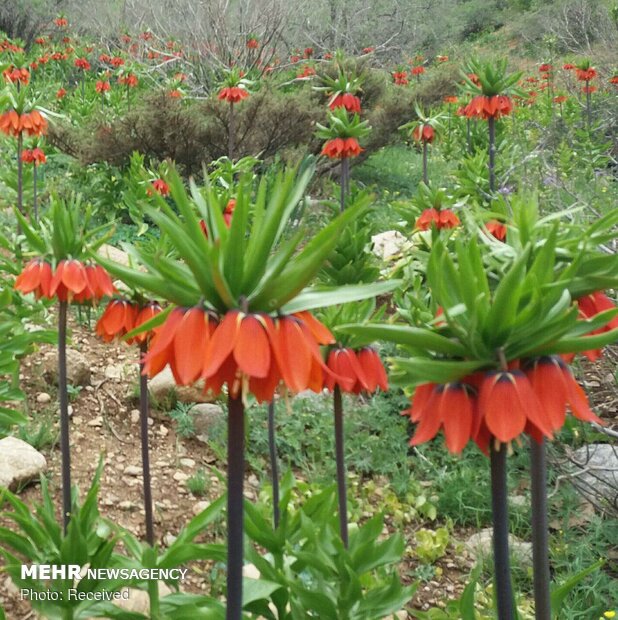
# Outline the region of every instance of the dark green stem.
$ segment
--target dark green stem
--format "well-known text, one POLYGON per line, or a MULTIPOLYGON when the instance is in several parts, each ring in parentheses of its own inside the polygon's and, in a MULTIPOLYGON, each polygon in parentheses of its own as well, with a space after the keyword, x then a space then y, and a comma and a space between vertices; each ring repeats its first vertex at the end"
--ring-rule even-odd
POLYGON ((280 510, 279 506, 280 496, 279 482, 278 463, 278 458, 276 444, 275 406, 273 399, 268 406, 268 436, 271 467, 273 512, 273 521, 275 530, 278 526, 280 521, 280 510))
POLYGON ((349 158, 345 157, 341 161, 341 167, 340 174, 341 172, 340 185, 340 210, 342 213, 345 209, 346 196, 349 190, 349 166, 350 168, 349 158))
POLYGON ((544 440, 539 443, 531 438, 530 443, 531 475, 531 501, 532 523, 533 576, 534 586, 535 612, 535 620, 551 620, 550 573, 549 556, 547 490, 547 475, 546 444, 544 440))
POLYGON ((423 182, 428 186, 428 142, 423 140, 423 182))
POLYGON ((244 433, 244 407, 241 396, 235 398, 230 395, 228 402, 228 484, 227 511, 228 528, 227 571, 227 599, 226 620, 241 620, 242 614, 242 580, 243 558, 243 542, 244 532, 243 515, 244 451, 245 438, 244 433))
POLYGON ((233 161, 234 156, 235 152, 235 126, 234 105, 231 101, 229 107, 229 116, 228 139, 228 155, 229 159, 233 161))
POLYGON ((142 360, 147 351, 147 343, 143 342, 140 346, 140 422, 143 488, 145 514, 146 536, 146 540, 150 546, 154 546, 154 525, 152 492, 150 466, 149 443, 149 433, 148 420, 149 414, 148 391, 148 377, 144 373, 144 365, 142 360))
POLYGON ((23 136, 21 132, 17 138, 17 205, 19 212, 23 214, 23 163, 22 159, 23 141, 23 136))
POLYGON ((495 118, 491 116, 488 120, 489 138, 489 179, 490 191, 493 193, 495 190, 495 156, 496 152, 495 137, 495 118))
POLYGON ((33 211, 35 223, 38 223, 38 212, 37 189, 37 165, 38 164, 34 163, 33 172, 33 211))
POLYGON ((497 446, 492 445, 490 450, 491 468, 492 511, 493 521, 493 541, 495 593, 498 620, 515 620, 514 611, 509 552, 508 503, 507 476, 507 447, 504 443, 497 446))
POLYGON ((66 534, 70 519, 71 509, 71 465, 70 448, 67 379, 66 339, 67 325, 67 313, 68 305, 66 301, 59 301, 58 331, 58 375, 60 410, 60 433, 62 468, 62 497, 64 532, 66 534))
POLYGON ((336 384, 333 392, 334 404, 334 420, 337 486, 339 514, 340 528, 340 533, 344 546, 348 547, 347 499, 347 486, 346 481, 345 458, 342 394, 339 386, 336 384))

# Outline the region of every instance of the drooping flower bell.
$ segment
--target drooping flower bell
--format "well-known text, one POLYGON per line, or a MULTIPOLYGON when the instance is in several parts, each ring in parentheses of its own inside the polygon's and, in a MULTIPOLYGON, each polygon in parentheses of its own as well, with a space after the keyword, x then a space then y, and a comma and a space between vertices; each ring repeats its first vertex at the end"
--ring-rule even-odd
MULTIPOLYGON (((159 303, 151 302, 145 305, 141 305, 131 301, 119 299, 112 299, 107 306, 96 325, 96 334, 107 343, 122 338, 128 333, 145 323, 162 311, 159 303)), ((152 336, 154 332, 143 332, 128 340, 128 344, 144 342, 152 336)))
POLYGON ((418 142, 425 143, 433 143, 435 136, 435 131, 433 127, 429 124, 425 123, 419 123, 413 131, 412 135, 414 139, 418 142))
POLYGON ((333 97, 329 103, 329 109, 334 110, 337 108, 342 107, 349 112, 361 113, 361 105, 359 97, 351 93, 340 93, 333 97))
POLYGON ((10 110, 0 115, 0 131, 8 135, 16 137, 23 133, 30 136, 37 136, 44 135, 47 130, 47 121, 38 110, 34 110, 20 114, 14 110, 10 110))
POLYGON ((346 138, 333 138, 325 143, 322 150, 322 154, 332 159, 340 159, 357 157, 363 150, 356 138, 352 137, 346 138))
POLYGON ((586 395, 575 379, 567 364, 559 356, 545 356, 531 362, 524 367, 533 389, 542 407, 542 412, 550 431, 557 431, 561 429, 565 421, 567 407, 571 410, 572 414, 581 421, 603 423, 591 410, 586 395))
POLYGON ((486 223, 486 228, 489 233, 494 237, 500 241, 505 241, 507 234, 507 228, 504 223, 497 220, 491 220, 486 223))
POLYGON ((359 350, 348 348, 335 348, 330 351, 327 362, 327 366, 334 374, 325 376, 324 386, 331 392, 337 384, 342 391, 357 394, 362 392, 373 393, 379 388, 384 391, 388 391, 388 379, 382 362, 376 350, 370 347, 365 347, 359 350))
POLYGON ((37 298, 51 298, 50 289, 52 278, 52 268, 49 262, 41 259, 32 259, 24 268, 16 279, 14 289, 26 294, 33 292, 37 298))
POLYGON ((483 119, 494 118, 499 118, 510 114, 513 109, 513 103, 509 96, 502 95, 488 96, 480 95, 473 98, 470 102, 464 109, 465 116, 470 117, 478 117, 483 119))
POLYGON ((428 208, 430 209, 425 209, 417 219, 415 224, 415 228, 422 231, 426 231, 433 227, 440 229, 448 229, 456 227, 461 223, 457 215, 451 209, 443 209, 439 210, 435 208, 428 208))

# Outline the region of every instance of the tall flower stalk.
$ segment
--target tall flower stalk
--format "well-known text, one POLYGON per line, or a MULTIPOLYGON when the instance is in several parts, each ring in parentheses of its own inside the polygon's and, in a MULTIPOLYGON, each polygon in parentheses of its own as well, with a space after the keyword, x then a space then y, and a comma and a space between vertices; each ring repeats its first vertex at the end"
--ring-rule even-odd
POLYGON ((528 435, 532 444, 531 453, 533 561, 536 619, 549 620, 549 577, 545 445, 564 426, 567 409, 581 421, 601 423, 588 404, 587 398, 563 358, 580 351, 595 355, 597 348, 618 340, 618 309, 597 291, 590 295, 591 287, 618 285, 613 258, 599 251, 598 245, 612 227, 614 215, 606 216, 586 230, 577 232, 573 227, 560 237, 557 225, 537 223, 536 205, 516 201, 514 228, 521 234, 525 230, 525 245, 514 248, 509 264, 496 263, 490 246, 478 244, 476 235, 458 239, 452 252, 440 238, 434 239, 427 269, 427 282, 435 305, 440 309, 440 319, 428 327, 393 325, 340 326, 339 331, 366 338, 388 340, 399 344, 402 352, 411 352, 411 356, 394 358, 391 379, 401 386, 415 386, 411 407, 407 412, 417 428, 410 444, 414 446, 431 440, 442 430, 448 450, 459 454, 471 440, 490 457, 494 535, 494 578, 498 620, 511 620, 515 615, 508 551, 508 514, 506 476, 507 454, 522 435, 528 435))
MULTIPOLYGON (((188 385, 202 377, 207 392, 216 396, 227 386, 228 404, 228 481, 227 620, 242 619, 243 503, 246 396, 251 393, 260 403, 271 403, 279 386, 291 392, 322 389, 325 374, 333 373, 323 361, 318 348, 335 340, 307 309, 340 302, 342 291, 302 292, 335 246, 342 228, 366 208, 367 201, 358 202, 297 251, 304 238, 302 231, 285 240, 281 237, 311 177, 312 168, 308 166, 297 179, 295 170, 279 176, 274 185, 263 178, 255 189, 250 174, 240 179, 234 191, 236 202, 229 226, 222 217, 228 194, 219 196, 208 179, 204 189, 193 185, 188 195, 178 175, 172 171, 167 179, 173 208, 158 192, 151 196, 156 205, 144 209, 174 245, 179 257, 162 261, 144 249, 135 250, 146 271, 142 272, 100 259, 109 270, 131 286, 138 286, 174 304, 158 318, 161 323, 144 358, 144 372, 153 377, 168 364, 177 384, 188 385)), ((374 295, 374 286, 354 290, 359 297, 374 295)))
POLYGON ((249 97, 250 93, 248 89, 251 83, 243 77, 242 73, 239 69, 235 68, 228 72, 224 81, 219 91, 217 98, 221 101, 227 102, 229 107, 228 122, 228 156, 230 160, 233 160, 236 154, 236 129, 235 106, 243 100, 249 97))
POLYGON ((488 121, 489 180, 490 190, 493 194, 496 189, 496 120, 511 113, 513 109, 513 102, 510 95, 514 86, 521 77, 520 73, 508 74, 506 59, 495 64, 484 64, 474 60, 469 63, 463 76, 464 80, 464 89, 472 96, 472 100, 465 106, 463 113, 469 119, 475 117, 483 119, 488 121))
POLYGON ((88 261, 88 256, 107 239, 102 234, 106 227, 90 229, 91 209, 84 206, 79 197, 64 202, 54 197, 44 227, 39 228, 30 224, 16 208, 15 213, 35 257, 29 262, 15 281, 15 289, 25 294, 33 293, 39 298, 55 299, 58 303, 58 375, 60 410, 60 439, 62 462, 62 489, 64 530, 66 534, 71 514, 71 465, 66 353, 68 305, 73 304, 94 304, 104 297, 113 295, 114 287, 108 274, 103 268, 88 261))
POLYGON ((96 330, 97 335, 105 341, 110 342, 124 338, 128 344, 136 344, 139 348, 140 392, 139 397, 141 453, 142 463, 143 493, 145 517, 146 540, 150 546, 154 546, 155 541, 151 476, 150 471, 149 432, 148 420, 149 416, 148 385, 148 378, 144 370, 144 358, 148 351, 148 344, 155 332, 143 330, 142 326, 153 319, 162 311, 158 303, 150 301, 145 303, 142 296, 135 293, 132 298, 116 298, 110 301, 97 323, 96 330))
MULTIPOLYGON (((349 192, 350 174, 350 158, 358 156, 362 150, 358 139, 367 134, 369 130, 367 123, 360 120, 359 112, 355 111, 351 117, 342 97, 340 106, 335 106, 329 114, 329 127, 318 125, 318 136, 327 140, 322 149, 322 155, 332 159, 340 159, 340 195, 339 199, 340 213, 344 213, 346 206, 346 200, 349 192)), ((337 489, 339 510, 340 533, 344 546, 348 548, 347 495, 347 481, 345 457, 344 411, 340 383, 332 385, 333 395, 333 417, 335 448, 337 489)))

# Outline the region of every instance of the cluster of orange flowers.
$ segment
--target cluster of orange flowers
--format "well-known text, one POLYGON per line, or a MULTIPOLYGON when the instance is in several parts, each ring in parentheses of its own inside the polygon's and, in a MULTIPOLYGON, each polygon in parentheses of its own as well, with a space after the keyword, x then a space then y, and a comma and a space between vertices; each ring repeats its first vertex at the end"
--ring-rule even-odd
POLYGON ((352 137, 346 138, 333 138, 325 143, 321 152, 324 155, 332 159, 343 159, 358 156, 363 150, 356 138, 352 137))
POLYGON ((417 219, 415 224, 416 230, 426 231, 433 227, 440 229, 448 229, 453 228, 459 225, 460 221, 457 215, 449 209, 443 209, 439 210, 434 208, 425 209, 417 219))
POLYGON ((329 104, 329 108, 332 110, 342 107, 348 112, 361 113, 361 103, 359 97, 350 93, 341 93, 332 98, 329 104))
MULTIPOLYGON (((128 333, 150 320, 162 311, 159 304, 155 302, 150 302, 144 305, 126 300, 112 299, 107 306, 96 325, 96 334, 107 343, 123 337, 128 333)), ((149 331, 145 331, 127 340, 128 344, 147 342, 154 333, 149 331)))
POLYGON ((497 118, 510 114, 513 109, 513 103, 510 97, 504 95, 488 96, 479 95, 474 97, 463 109, 463 115, 470 117, 479 117, 484 119, 497 118))
MULTIPOLYGON (((452 452, 459 454, 471 439, 486 453, 492 437, 506 444, 525 433, 539 441, 544 437, 550 438, 564 425, 567 407, 576 418, 584 421, 603 423, 591 410, 585 393, 576 381, 567 364, 573 360, 574 354, 559 356, 544 356, 536 359, 511 362, 506 370, 474 373, 458 381, 445 384, 425 383, 416 389, 411 409, 404 411, 418 426, 410 445, 416 445, 431 440, 442 428, 447 447, 452 452), (509 416, 504 416, 504 403, 510 403, 509 416)), ((587 319, 614 307, 609 298, 600 290, 577 300, 581 318, 587 319)), ((592 332, 596 334, 618 328, 618 316, 605 326, 592 332)), ((592 360, 598 359, 602 352, 596 350, 583 353, 592 360)))
POLYGON ((44 152, 38 146, 33 149, 24 149, 21 154, 21 158, 24 163, 32 163, 36 166, 46 163, 46 157, 44 152))
POLYGON ((3 71, 3 75, 4 79, 8 82, 15 83, 20 83, 24 85, 28 84, 30 80, 30 72, 25 68, 18 68, 11 66, 3 71))
POLYGON ((218 94, 218 99, 224 101, 234 104, 239 102, 249 97, 249 92, 245 88, 237 87, 223 87, 218 94))
POLYGON ((25 294, 33 292, 37 298, 57 299, 64 302, 73 302, 82 303, 88 301, 95 301, 114 294, 115 288, 107 271, 102 267, 98 265, 85 264, 80 261, 72 259, 60 260, 54 272, 50 263, 41 259, 34 259, 27 264, 16 280, 14 288, 25 294))
POLYGON ((14 109, 0 114, 0 131, 8 135, 16 137, 23 133, 32 136, 40 136, 45 134, 47 130, 47 121, 38 110, 35 110, 21 114, 17 113, 14 109))

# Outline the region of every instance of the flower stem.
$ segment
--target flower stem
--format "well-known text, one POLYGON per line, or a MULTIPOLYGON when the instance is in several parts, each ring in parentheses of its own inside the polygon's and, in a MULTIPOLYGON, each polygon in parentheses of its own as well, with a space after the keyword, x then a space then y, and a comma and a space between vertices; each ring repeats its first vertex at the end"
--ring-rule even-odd
POLYGON ((532 542, 534 580, 535 620, 551 620, 550 577, 548 529, 547 490, 547 477, 546 444, 543 438, 540 443, 531 438, 530 442, 531 476, 532 542))
POLYGON ((228 156, 230 160, 233 160, 235 151, 235 127, 234 104, 230 101, 229 108, 229 115, 228 138, 228 156))
POLYGON ((38 215, 37 192, 37 167, 36 162, 33 167, 33 211, 35 223, 38 223, 38 215))
POLYGON ((428 145, 427 141, 423 141, 423 182, 428 186, 428 145))
POLYGON ((70 519, 71 509, 71 469, 68 402, 67 381, 66 341, 67 321, 67 313, 68 305, 66 301, 59 301, 58 331, 58 375, 60 410, 60 434, 62 465, 62 498, 64 531, 66 535, 70 519))
POLYGON ((507 446, 504 444, 492 445, 490 451, 493 528, 493 544, 494 562, 495 594, 498 620, 514 620, 514 613, 509 551, 508 510, 507 472, 507 446))
POLYGON ((149 616, 151 620, 158 620, 160 617, 159 590, 159 580, 148 580, 148 592, 150 608, 150 614, 149 616))
POLYGON ((242 612, 242 580, 243 558, 243 540, 244 532, 243 515, 244 451, 245 438, 244 433, 244 406, 242 400, 242 396, 234 397, 230 395, 228 401, 228 489, 227 508, 228 530, 227 569, 227 601, 226 620, 241 620, 242 612))
POLYGON ((340 212, 343 212, 345 209, 345 204, 346 196, 348 192, 349 188, 349 158, 345 157, 341 161, 341 175, 340 182, 341 186, 340 195, 340 212))
POLYGON ((468 153, 472 153, 471 136, 471 122, 470 118, 466 118, 466 131, 467 149, 468 153))
POLYGON ((147 350, 147 342, 143 341, 140 346, 140 425, 142 464, 143 482, 143 490, 145 514, 146 536, 146 540, 150 546, 154 546, 154 526, 152 492, 150 466, 149 444, 148 441, 149 437, 148 416, 149 412, 148 395, 148 377, 144 373, 144 364, 142 360, 147 350))
POLYGON ((19 212, 23 214, 23 163, 22 159, 23 141, 23 136, 20 132, 17 138, 17 205, 19 212))
POLYGON ((589 132, 591 130, 592 120, 591 99, 590 82, 588 79, 586 82, 586 100, 587 122, 587 126, 589 132))
POLYGON ((279 505, 280 497, 279 484, 278 461, 276 445, 275 409, 274 400, 268 404, 268 436, 271 467, 272 489, 273 513, 273 522, 275 530, 278 527, 280 519, 280 510, 279 505))
POLYGON ((333 393, 334 401, 334 419, 337 484, 340 528, 340 534, 345 548, 348 548, 347 500, 345 461, 342 394, 339 386, 335 385, 333 393))
POLYGON ((495 137, 495 118, 490 116, 488 120, 489 140, 489 179, 490 191, 493 192, 495 191, 495 156, 496 152, 495 137))

